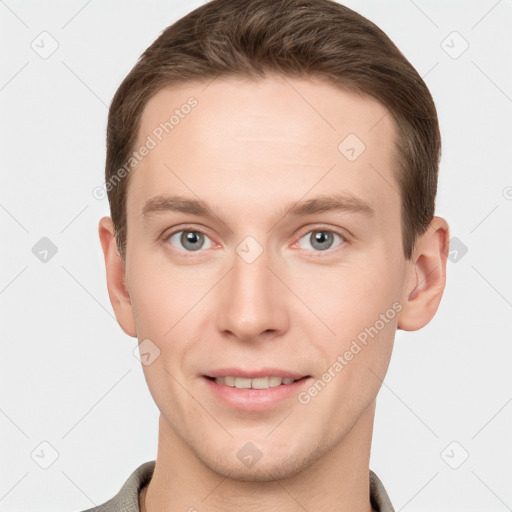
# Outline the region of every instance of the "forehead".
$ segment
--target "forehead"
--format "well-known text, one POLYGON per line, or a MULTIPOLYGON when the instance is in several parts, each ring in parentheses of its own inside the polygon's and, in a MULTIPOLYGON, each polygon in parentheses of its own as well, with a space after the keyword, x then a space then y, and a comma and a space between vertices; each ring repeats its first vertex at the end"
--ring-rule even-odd
POLYGON ((208 201, 223 194, 240 197, 241 203, 253 192, 252 200, 294 200, 308 190, 326 192, 336 189, 349 191, 370 200, 378 200, 383 204, 399 200, 396 196, 398 186, 394 180, 395 129, 392 117, 385 107, 373 98, 346 91, 318 79, 295 79, 276 76, 255 82, 237 78, 218 78, 212 81, 192 83, 164 88, 152 97, 145 107, 141 120, 137 147, 150 143, 152 148, 137 165, 130 179, 128 202, 140 209, 149 198, 158 194, 179 192, 189 195, 199 194, 208 201))

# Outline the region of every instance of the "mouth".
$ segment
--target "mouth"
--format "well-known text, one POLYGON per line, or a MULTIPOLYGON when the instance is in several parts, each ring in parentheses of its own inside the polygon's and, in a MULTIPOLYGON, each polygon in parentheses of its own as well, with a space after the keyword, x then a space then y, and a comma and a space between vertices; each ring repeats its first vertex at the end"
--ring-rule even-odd
POLYGON ((220 385, 232 387, 239 389, 258 389, 256 390, 274 388, 280 386, 292 385, 295 382, 308 378, 309 376, 300 377, 298 378, 274 376, 267 376, 251 378, 231 376, 215 377, 205 376, 210 380, 220 385))
POLYGON ((248 412, 262 412, 268 410, 276 410, 288 401, 296 399, 299 392, 313 380, 311 375, 293 373, 285 370, 271 369, 256 371, 246 371, 232 368, 212 372, 208 375, 203 375, 203 380, 207 385, 208 391, 216 401, 229 409, 248 412))

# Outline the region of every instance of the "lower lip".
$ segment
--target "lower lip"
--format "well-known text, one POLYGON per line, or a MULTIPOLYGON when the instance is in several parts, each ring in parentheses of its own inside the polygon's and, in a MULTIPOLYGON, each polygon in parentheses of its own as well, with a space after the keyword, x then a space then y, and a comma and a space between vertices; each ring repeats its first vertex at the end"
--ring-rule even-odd
POLYGON ((292 397, 296 397, 302 388, 308 384, 312 377, 306 377, 293 382, 293 383, 265 389, 242 389, 220 384, 206 377, 202 377, 206 384, 212 392, 218 399, 232 408, 245 411, 261 411, 272 408, 281 402, 292 397))

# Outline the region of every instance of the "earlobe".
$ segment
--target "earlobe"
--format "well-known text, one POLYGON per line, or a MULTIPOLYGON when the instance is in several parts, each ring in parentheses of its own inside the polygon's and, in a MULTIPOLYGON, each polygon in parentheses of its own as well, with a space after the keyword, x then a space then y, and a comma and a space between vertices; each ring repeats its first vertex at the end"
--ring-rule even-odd
POLYGON ((434 217, 427 231, 417 239, 413 256, 410 262, 410 276, 404 292, 403 308, 398 319, 398 328, 403 330, 412 331, 420 329, 429 323, 436 313, 443 294, 446 282, 446 273, 447 251, 449 236, 449 227, 446 221, 439 217, 434 217))
POLYGON ((137 337, 136 332, 132 307, 129 292, 126 286, 125 275, 125 266, 118 251, 114 233, 114 229, 111 217, 103 217, 99 223, 98 230, 105 261, 107 285, 109 296, 117 321, 124 332, 130 336, 137 337))

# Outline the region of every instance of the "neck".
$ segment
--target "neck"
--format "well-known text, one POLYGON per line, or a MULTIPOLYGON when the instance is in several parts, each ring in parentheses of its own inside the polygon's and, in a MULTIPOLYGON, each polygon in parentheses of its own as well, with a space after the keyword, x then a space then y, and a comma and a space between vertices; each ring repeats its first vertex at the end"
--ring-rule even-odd
POLYGON ((341 512, 372 512, 369 497, 369 461, 375 406, 373 401, 346 436, 312 463, 293 476, 279 480, 267 481, 241 481, 220 475, 209 468, 194 454, 190 448, 170 427, 161 414, 160 418, 158 450, 154 472, 149 485, 141 495, 141 512, 169 511, 209 512, 235 509, 240 512, 252 512, 256 510, 279 510, 285 512, 293 512, 335 510, 341 512))

